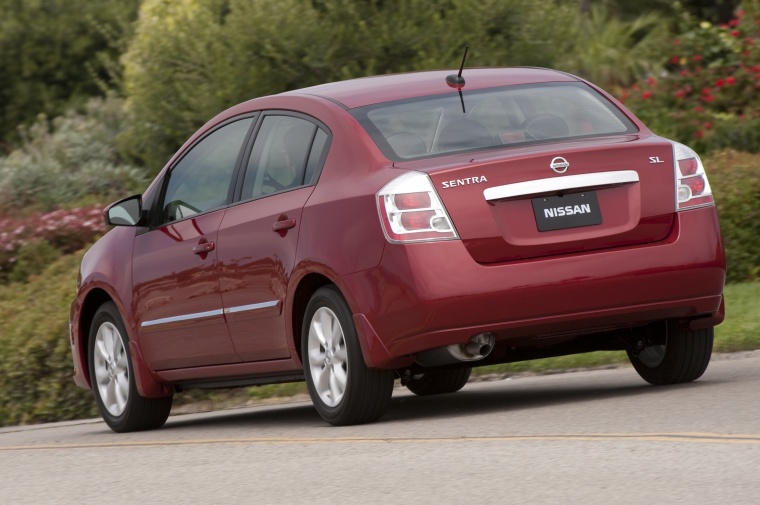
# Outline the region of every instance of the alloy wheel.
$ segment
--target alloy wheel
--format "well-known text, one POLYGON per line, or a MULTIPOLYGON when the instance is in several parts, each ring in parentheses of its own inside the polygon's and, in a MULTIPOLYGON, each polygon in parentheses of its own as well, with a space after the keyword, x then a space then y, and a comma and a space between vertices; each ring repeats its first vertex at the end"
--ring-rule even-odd
POLYGON ((308 338, 308 359, 311 376, 317 393, 324 404, 329 407, 336 407, 343 398, 348 382, 348 356, 344 333, 338 318, 334 312, 326 307, 321 307, 315 312, 310 324, 308 338))

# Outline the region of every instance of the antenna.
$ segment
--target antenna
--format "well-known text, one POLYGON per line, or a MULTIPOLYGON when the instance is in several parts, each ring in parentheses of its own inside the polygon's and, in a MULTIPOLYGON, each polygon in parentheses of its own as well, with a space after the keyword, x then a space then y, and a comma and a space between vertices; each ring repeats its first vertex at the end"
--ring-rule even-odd
POLYGON ((465 84, 465 80, 462 76, 462 74, 467 55, 469 45, 465 45, 464 53, 458 74, 451 74, 446 77, 446 82, 448 86, 458 90, 460 100, 462 105, 462 109, 463 113, 466 113, 465 108, 463 97, 462 90, 465 84))

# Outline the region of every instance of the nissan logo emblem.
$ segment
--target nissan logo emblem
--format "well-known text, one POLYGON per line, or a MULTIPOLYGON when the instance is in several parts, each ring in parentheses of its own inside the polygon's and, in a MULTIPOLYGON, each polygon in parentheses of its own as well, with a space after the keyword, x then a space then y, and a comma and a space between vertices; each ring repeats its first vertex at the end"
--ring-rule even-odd
POLYGON ((551 169, 557 173, 561 174, 566 172, 569 167, 569 162, 562 157, 556 157, 552 159, 550 165, 551 169))

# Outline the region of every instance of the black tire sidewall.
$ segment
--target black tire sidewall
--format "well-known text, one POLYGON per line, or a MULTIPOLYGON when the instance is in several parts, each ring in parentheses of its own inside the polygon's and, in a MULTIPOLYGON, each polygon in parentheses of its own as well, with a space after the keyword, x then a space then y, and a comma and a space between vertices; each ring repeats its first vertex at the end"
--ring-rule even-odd
POLYGON ((92 321, 88 343, 88 365, 93 393, 101 415, 108 426, 116 432, 124 431, 129 417, 129 412, 134 402, 134 398, 137 393, 129 346, 129 339, 121 317, 118 310, 113 302, 107 302, 98 309, 92 321), (120 334, 127 358, 129 382, 129 390, 125 408, 121 415, 113 416, 105 406, 98 389, 94 368, 94 356, 95 338, 100 327, 106 323, 110 323, 114 325, 120 334))
POLYGON ((682 329, 677 323, 670 323, 667 328, 667 336, 664 355, 662 361, 654 367, 649 366, 642 362, 639 357, 628 351, 629 358, 634 368, 643 379, 653 385, 668 385, 693 381, 702 376, 710 361, 714 337, 714 328, 695 330, 682 329))
POLYGON ((352 377, 354 373, 356 359, 363 359, 360 352, 357 357, 356 349, 358 345, 355 329, 350 318, 350 314, 341 296, 334 290, 330 288, 320 288, 314 295, 307 306, 302 331, 302 350, 305 376, 310 395, 315 407, 323 418, 329 421, 340 418, 347 406, 352 386, 352 377), (346 389, 340 403, 334 407, 330 407, 322 402, 314 384, 308 360, 308 339, 312 319, 317 310, 324 307, 330 309, 337 317, 342 329, 348 358, 346 389))
POLYGON ((311 399, 320 416, 329 423, 335 425, 357 424, 376 420, 386 409, 392 393, 394 371, 368 370, 365 365, 351 311, 341 293, 333 286, 325 286, 316 291, 307 305, 301 333, 301 352, 305 378, 311 399), (331 310, 336 316, 342 328, 348 358, 347 371, 347 382, 343 397, 338 405, 331 407, 323 402, 316 390, 311 373, 308 355, 308 345, 309 331, 312 319, 317 310, 324 307, 331 310), (362 388, 369 380, 376 386, 369 395, 362 388), (362 400, 366 401, 371 399, 372 406, 368 407, 362 400))
POLYGON ((426 372, 419 378, 413 378, 405 385, 414 395, 423 396, 453 393, 458 391, 464 387, 467 383, 471 374, 472 368, 467 368, 433 370, 426 372))

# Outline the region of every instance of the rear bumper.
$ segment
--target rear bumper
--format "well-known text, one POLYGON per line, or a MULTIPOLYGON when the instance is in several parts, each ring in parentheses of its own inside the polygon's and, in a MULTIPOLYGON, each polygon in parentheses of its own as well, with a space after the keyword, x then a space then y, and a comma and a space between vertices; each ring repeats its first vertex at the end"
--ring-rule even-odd
POLYGON ((722 294, 725 277, 725 258, 715 207, 708 207, 679 213, 666 240, 650 244, 487 265, 476 263, 460 241, 403 245, 387 244, 379 267, 346 276, 343 280, 354 313, 368 365, 380 368, 392 368, 409 364, 414 353, 442 346, 466 342, 473 335, 486 331, 497 333, 497 342, 616 328, 667 319, 693 320, 696 326, 710 326, 723 321, 722 294))

